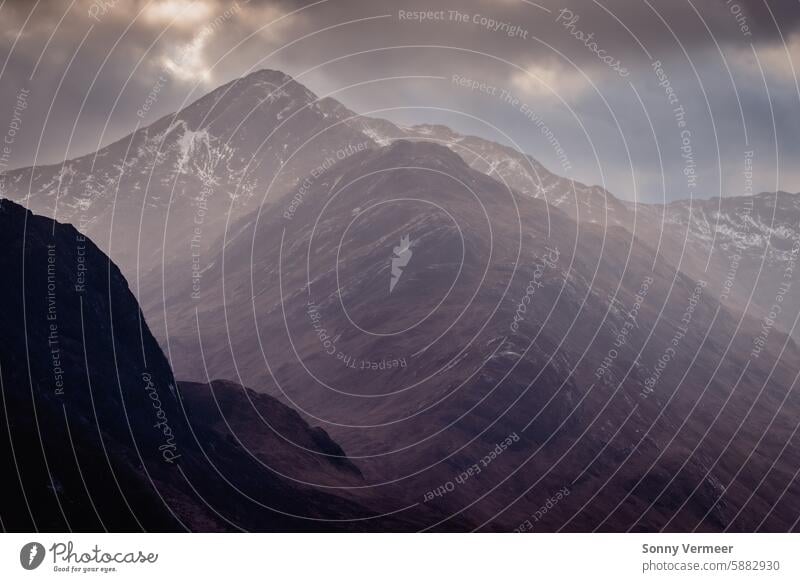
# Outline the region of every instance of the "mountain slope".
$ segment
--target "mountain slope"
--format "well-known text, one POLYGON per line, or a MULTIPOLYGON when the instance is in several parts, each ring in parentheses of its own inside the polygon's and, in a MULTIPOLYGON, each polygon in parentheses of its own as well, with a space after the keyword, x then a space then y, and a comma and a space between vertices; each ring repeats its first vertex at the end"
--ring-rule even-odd
POLYGON ((800 327, 791 329, 800 311, 800 300, 783 288, 794 281, 794 266, 800 246, 799 215, 800 195, 781 192, 721 198, 685 200, 664 204, 652 204, 623 201, 599 186, 590 186, 558 176, 527 155, 514 149, 479 137, 462 135, 442 125, 397 126, 385 120, 359 116, 333 100, 322 100, 321 105, 333 116, 385 146, 397 139, 427 140, 446 146, 456 152, 474 169, 493 177, 522 194, 544 200, 579 222, 609 227, 622 226, 673 266, 694 278, 709 280, 709 292, 729 307, 760 319, 768 318, 779 296, 782 312, 774 326, 800 340, 800 327))
MULTIPOLYGON (((388 482, 401 483, 408 499, 494 529, 513 530, 565 485, 571 493, 539 528, 626 530, 752 528, 761 520, 737 512, 746 504, 773 504, 787 479, 800 465, 800 456, 787 448, 799 402, 792 389, 800 354, 792 341, 776 331, 758 359, 749 356, 760 322, 725 309, 706 290, 708 285, 679 273, 624 229, 578 224, 545 202, 527 197, 472 169, 449 149, 431 143, 399 141, 358 154, 330 168, 309 190, 291 214, 264 213, 237 234, 214 260, 198 305, 169 311, 170 351, 181 374, 190 374, 197 353, 213 374, 235 378, 284 399, 342 442, 374 488, 388 482), (445 495, 429 496, 489 457, 478 478, 466 478, 445 495), (748 476, 769 474, 760 490, 748 476)), ((778 511, 770 513, 766 528, 785 531, 794 520, 778 511)), ((791 486, 780 502, 788 506, 799 492, 791 486)), ((447 527, 449 520, 429 519, 428 527, 447 527)))

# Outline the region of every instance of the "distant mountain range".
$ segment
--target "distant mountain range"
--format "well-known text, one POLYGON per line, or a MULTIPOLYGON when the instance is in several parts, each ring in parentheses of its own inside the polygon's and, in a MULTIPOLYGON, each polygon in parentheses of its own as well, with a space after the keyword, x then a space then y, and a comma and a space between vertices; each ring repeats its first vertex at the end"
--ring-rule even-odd
MULTIPOLYGON (((541 199, 580 222, 623 227, 642 244, 647 244, 675 269, 712 282, 708 292, 732 307, 761 319, 769 315, 786 270, 794 264, 800 251, 800 195, 784 192, 679 201, 662 205, 625 202, 598 186, 588 186, 560 177, 526 154, 483 138, 461 135, 442 125, 399 126, 387 120, 360 116, 330 97, 320 98, 283 72, 262 70, 222 86, 177 113, 168 116, 95 153, 59 164, 7 171, 8 196, 40 214, 75 224, 100 244, 129 277, 150 318, 162 310, 161 286, 170 287, 175 276, 164 274, 172 268, 191 275, 206 268, 224 238, 234 236, 237 224, 263 205, 263 211, 296 191, 311 172, 349 148, 385 146, 399 139, 436 142, 454 151, 472 168, 489 175, 520 194, 541 199)), ((799 339, 800 331, 792 325, 800 309, 796 294, 788 294, 777 328, 799 339)), ((167 335, 153 320, 157 336, 163 341, 167 335)))
MULTIPOLYGON (((783 193, 652 205, 624 202, 603 189, 558 177, 526 154, 481 138, 460 135, 443 126, 404 126, 355 114, 333 99, 319 98, 282 72, 260 71, 215 90, 190 106, 95 153, 59 165, 8 172, 9 195, 38 213, 73 223, 109 254, 120 270, 72 228, 33 216, 3 201, 4 243, 13 247, 6 270, 16 277, 7 292, 12 308, 2 342, 3 383, 16 389, 10 419, 30 418, 31 396, 55 427, 70 421, 71 392, 55 394, 47 336, 48 243, 58 233, 56 282, 64 314, 65 371, 87 394, 73 404, 80 422, 71 432, 87 437, 87 454, 96 456, 111 438, 155 528, 228 529, 424 529, 674 531, 785 531, 795 526, 800 455, 792 444, 798 425, 796 318, 800 302, 791 289, 798 249, 799 196, 783 193), (179 470, 159 456, 144 384, 152 383, 183 451, 179 470), (87 380, 80 379, 83 358, 98 359, 93 386, 106 386, 108 438, 99 439, 87 380), (83 347, 81 309, 92 309, 93 343, 83 347), (79 243, 91 248, 90 267, 79 270, 79 243), (284 512, 274 516, 263 507, 268 500, 284 512), (166 503, 151 494, 168 490, 166 503), (293 519, 287 514, 333 521, 293 519)), ((81 482, 66 446, 65 427, 40 448, 58 450, 69 485, 50 485, 80 507, 81 482)), ((42 503, 53 503, 44 467, 33 472, 42 503)), ((134 527, 117 499, 120 527, 134 527)), ((21 429, 36 443, 36 426, 23 421, 21 429)))

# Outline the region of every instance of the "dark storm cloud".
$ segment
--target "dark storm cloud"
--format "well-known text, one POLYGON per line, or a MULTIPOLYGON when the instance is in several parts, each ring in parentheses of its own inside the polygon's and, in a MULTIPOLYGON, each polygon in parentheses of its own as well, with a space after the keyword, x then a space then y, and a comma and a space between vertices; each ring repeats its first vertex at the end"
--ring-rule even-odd
MULTIPOLYGON (((800 10, 797 2, 791 1, 772 0, 768 2, 764 0, 741 0, 737 3, 742 6, 748 18, 753 24, 753 28, 757 37, 764 39, 769 39, 778 37, 777 31, 780 30, 785 35, 795 32, 800 26, 800 10)), ((727 7, 736 3, 723 0, 717 0, 719 4, 727 7)))
MULTIPOLYGON (((700 196, 737 193, 744 150, 753 149, 760 164, 773 169, 776 155, 788 163, 800 153, 792 132, 798 100, 790 59, 799 54, 800 3, 792 1, 732 0, 558 0, 326 1, 130 0, 79 0, 71 9, 64 2, 30 1, 7 1, 0 9, 0 37, 6 62, 0 90, 0 130, 12 119, 20 89, 31 92, 10 157, 10 166, 54 162, 92 151, 199 97, 213 87, 258 68, 284 69, 319 94, 338 91, 335 96, 356 111, 391 109, 383 114, 403 122, 440 121, 502 141, 505 134, 558 171, 552 148, 515 106, 451 83, 455 74, 506 89, 530 106, 569 149, 575 178, 596 183, 606 178, 606 187, 624 196, 662 197, 659 153, 667 170, 668 198, 687 197, 679 133, 671 104, 651 64, 660 60, 691 126, 693 147, 701 173, 700 196), (444 13, 444 18, 421 21, 400 17, 400 11, 444 13), (776 153, 769 102, 780 119, 776 153), (141 109, 156 85, 160 90, 143 116, 141 109), (756 49, 767 79, 766 87, 751 46, 756 49), (463 113, 447 114, 442 109, 456 109, 463 113), (451 16, 457 10, 465 20, 451 16)), ((776 180, 782 188, 797 190, 800 178, 786 170, 776 180)), ((775 170, 765 170, 759 187, 775 189, 775 170)))

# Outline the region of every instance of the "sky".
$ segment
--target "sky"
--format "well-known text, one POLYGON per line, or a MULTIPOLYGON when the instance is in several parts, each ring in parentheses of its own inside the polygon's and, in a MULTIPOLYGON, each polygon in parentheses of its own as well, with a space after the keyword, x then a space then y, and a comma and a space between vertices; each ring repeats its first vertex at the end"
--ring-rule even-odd
POLYGON ((261 1, 197 0, 0 0, 0 134, 4 135, 0 169, 56 163, 94 151, 185 106, 221 84, 263 68, 283 70, 320 96, 330 95, 354 110, 406 124, 437 123, 513 146, 534 156, 557 174, 604 187, 621 198, 653 202, 777 191, 800 192, 799 129, 800 0, 447 0, 430 2, 374 0, 261 1))

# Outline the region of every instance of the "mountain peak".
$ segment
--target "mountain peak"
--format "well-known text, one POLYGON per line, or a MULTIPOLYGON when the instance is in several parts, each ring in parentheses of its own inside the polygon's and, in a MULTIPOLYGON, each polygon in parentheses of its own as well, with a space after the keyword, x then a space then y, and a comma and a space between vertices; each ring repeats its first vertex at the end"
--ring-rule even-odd
POLYGON ((292 77, 282 71, 267 68, 254 71, 240 78, 239 81, 246 82, 269 82, 277 84, 281 84, 295 81, 292 77))
POLYGON ((281 71, 270 69, 260 69, 236 80, 234 84, 242 85, 246 87, 257 87, 267 89, 271 91, 276 89, 283 93, 313 101, 318 97, 304 85, 291 76, 281 71))

